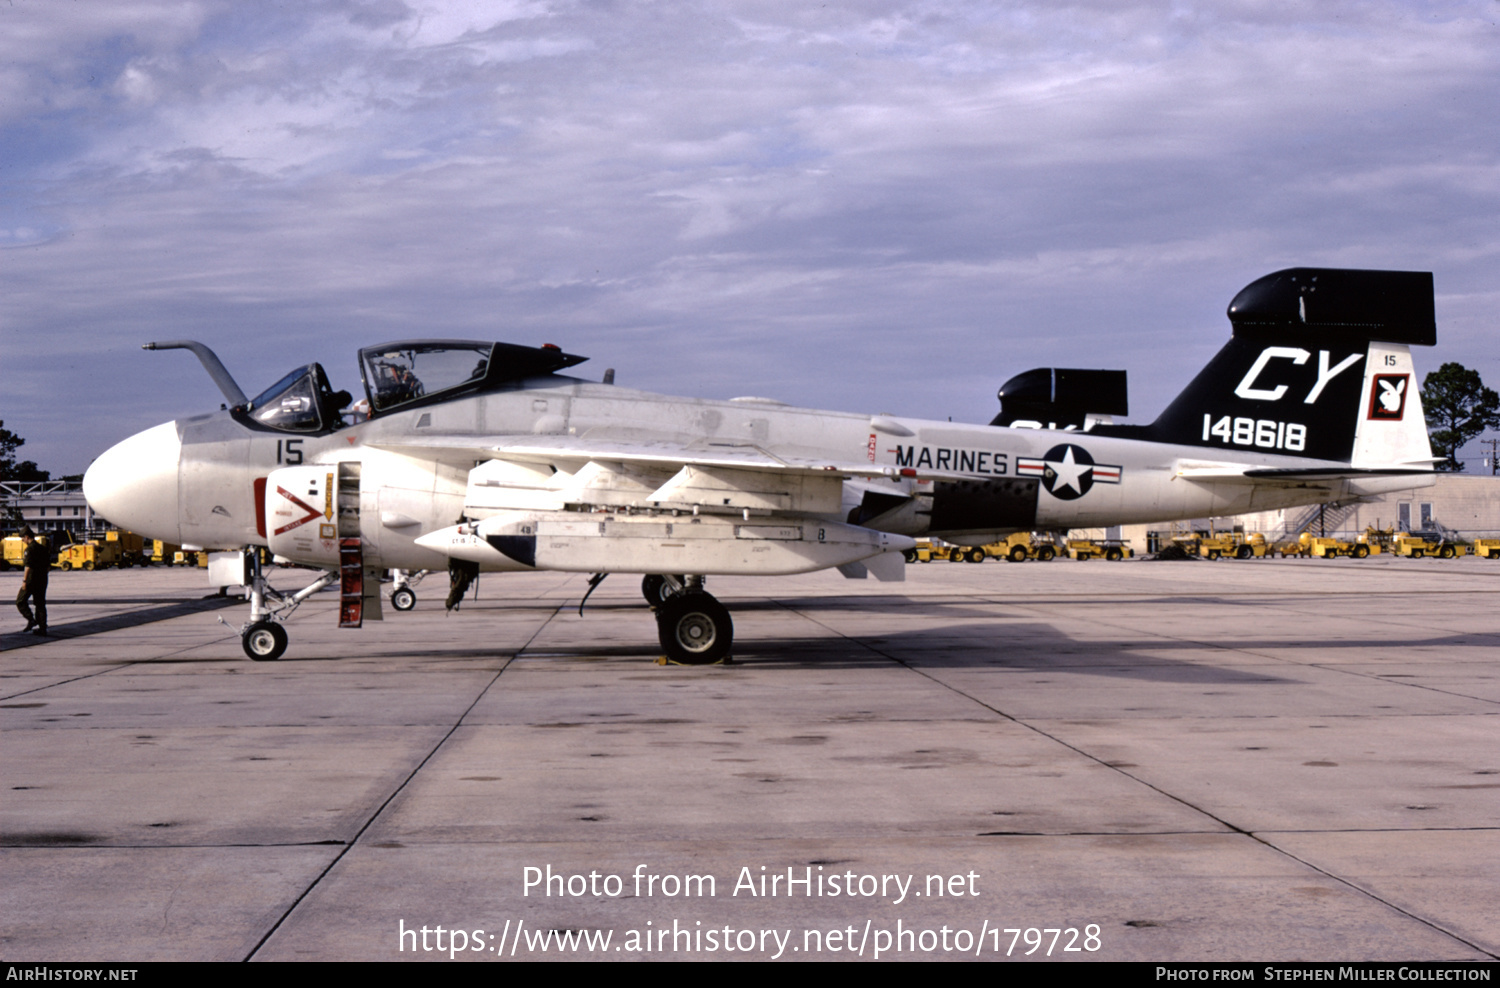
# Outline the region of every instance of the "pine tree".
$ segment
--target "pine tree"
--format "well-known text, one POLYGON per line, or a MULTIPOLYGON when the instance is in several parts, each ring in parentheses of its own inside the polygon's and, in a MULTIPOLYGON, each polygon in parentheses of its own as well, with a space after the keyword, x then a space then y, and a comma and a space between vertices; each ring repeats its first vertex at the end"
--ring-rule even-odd
POLYGON ((1421 392, 1423 410, 1428 422, 1430 439, 1435 451, 1447 457, 1436 469, 1456 472, 1465 469, 1457 457, 1458 450, 1486 429, 1500 426, 1500 395, 1483 385, 1479 373, 1455 362, 1449 362, 1425 377, 1421 392))

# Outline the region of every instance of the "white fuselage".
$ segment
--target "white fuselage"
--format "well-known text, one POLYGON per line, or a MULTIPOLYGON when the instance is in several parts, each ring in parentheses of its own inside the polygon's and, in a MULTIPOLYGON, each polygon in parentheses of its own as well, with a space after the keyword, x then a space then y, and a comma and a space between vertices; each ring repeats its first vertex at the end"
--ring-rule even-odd
MULTIPOLYGON (((869 492, 907 498, 905 506, 858 522, 872 529, 908 536, 932 534, 974 544, 1014 530, 1094 527, 1275 509, 1375 491, 1383 482, 1339 480, 1273 488, 1227 477, 1235 468, 1315 468, 1324 462, 1251 450, 1179 446, 1073 431, 994 427, 806 409, 760 400, 709 400, 665 396, 568 378, 533 379, 527 386, 394 412, 317 437, 249 429, 225 412, 172 422, 132 437, 101 455, 84 479, 89 500, 108 520, 144 535, 193 546, 226 549, 274 543, 277 531, 303 518, 311 548, 288 555, 299 564, 328 565, 328 547, 311 544, 335 528, 333 484, 341 465, 358 464, 358 528, 367 564, 406 569, 442 568, 447 556, 416 541, 438 530, 505 511, 555 509, 653 513, 641 493, 669 479, 672 469, 628 468, 598 456, 560 457, 548 466, 528 462, 521 471, 536 480, 475 485, 470 472, 490 461, 485 446, 515 436, 668 443, 692 447, 753 447, 773 457, 825 458, 833 463, 869 463, 893 476, 848 479, 834 502, 814 491, 766 509, 733 509, 760 525, 795 518, 841 523, 869 492), (277 478, 295 477, 304 487, 275 502, 277 478), (606 479, 579 480, 589 466, 606 479), (268 503, 281 504, 281 517, 268 517, 268 503), (957 499, 968 507, 956 513, 947 507, 957 499)), ((1401 478, 1384 482, 1391 489, 1421 485, 1421 480, 1401 478)), ((607 569, 591 558, 587 568, 607 569)))

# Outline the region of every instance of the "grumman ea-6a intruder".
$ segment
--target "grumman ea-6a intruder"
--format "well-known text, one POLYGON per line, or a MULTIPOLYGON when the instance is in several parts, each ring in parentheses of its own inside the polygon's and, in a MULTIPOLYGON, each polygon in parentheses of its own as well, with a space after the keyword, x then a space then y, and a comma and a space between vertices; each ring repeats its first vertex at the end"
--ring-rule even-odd
POLYGON ((248 586, 251 610, 241 638, 251 659, 276 659, 287 647, 283 619, 313 592, 339 581, 342 626, 380 618, 383 570, 449 570, 457 597, 478 572, 541 570, 642 574, 667 657, 682 663, 710 663, 729 655, 734 630, 727 609, 704 589, 706 576, 791 574, 836 567, 847 577, 899 581, 916 535, 976 546, 1017 531, 1067 529, 1221 515, 1349 499, 1433 484, 1431 455, 1409 346, 1435 343, 1432 277, 1429 273, 1297 268, 1265 276, 1242 290, 1228 307, 1233 337, 1151 425, 1115 424, 1127 409, 1124 371, 1042 368, 1015 376, 1000 389, 1001 413, 988 425, 801 409, 763 398, 716 400, 662 396, 568 375, 584 358, 554 347, 454 340, 413 340, 368 347, 358 354, 368 408, 351 414, 349 393, 334 392, 318 363, 298 368, 250 400, 207 347, 195 342, 154 343, 146 349, 189 348, 197 354, 229 401, 227 409, 159 425, 111 447, 87 470, 83 489, 94 511, 143 536, 214 550, 215 582, 248 586), (257 546, 285 561, 325 571, 301 591, 284 594, 269 586, 257 546))

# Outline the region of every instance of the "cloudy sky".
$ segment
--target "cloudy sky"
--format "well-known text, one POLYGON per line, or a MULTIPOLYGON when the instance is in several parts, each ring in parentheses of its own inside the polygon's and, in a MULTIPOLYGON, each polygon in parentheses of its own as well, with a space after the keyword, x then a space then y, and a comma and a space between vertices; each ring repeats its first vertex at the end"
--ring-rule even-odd
POLYGON ((1000 382, 1035 365, 1123 367, 1131 372, 1131 421, 1149 421, 1229 335, 1223 308, 1242 285, 1282 266, 1315 265, 1434 271, 1440 345, 1417 353, 1420 373, 1457 359, 1500 387, 1500 4, 1497 0, 933 2, 628 2, 612 0, 240 0, 3 0, 0 16, 0 420, 28 440, 20 453, 58 474, 80 471, 109 444, 158 422, 218 406, 220 395, 189 354, 141 352, 148 339, 204 340, 252 395, 294 365, 321 360, 337 385, 358 391, 357 347, 421 335, 553 343, 593 357, 580 374, 616 367, 621 385, 701 396, 764 395, 818 407, 988 421, 1000 382))

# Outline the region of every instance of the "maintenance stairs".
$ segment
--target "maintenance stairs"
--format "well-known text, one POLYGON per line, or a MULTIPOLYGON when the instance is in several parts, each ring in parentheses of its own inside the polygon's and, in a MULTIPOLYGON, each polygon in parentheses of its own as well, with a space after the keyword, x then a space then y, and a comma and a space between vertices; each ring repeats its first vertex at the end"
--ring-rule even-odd
POLYGON ((1267 540, 1273 542, 1296 541, 1303 533, 1317 527, 1317 534, 1338 532, 1343 524, 1354 512, 1361 500, 1356 498, 1345 502, 1335 502, 1324 505, 1313 505, 1308 507, 1301 513, 1289 519, 1280 534, 1267 540))

